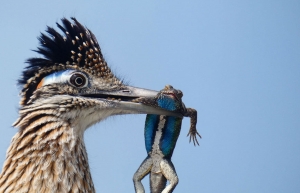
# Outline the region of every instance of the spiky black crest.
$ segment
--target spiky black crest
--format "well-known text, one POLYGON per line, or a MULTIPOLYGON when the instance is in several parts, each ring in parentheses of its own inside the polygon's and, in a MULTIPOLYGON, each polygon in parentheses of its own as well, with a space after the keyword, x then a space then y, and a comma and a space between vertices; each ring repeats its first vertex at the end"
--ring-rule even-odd
POLYGON ((25 62, 29 64, 24 70, 21 77, 18 82, 20 84, 24 86, 21 92, 22 98, 21 105, 25 105, 36 88, 37 84, 47 75, 57 71, 69 68, 81 69, 97 76, 107 78, 114 78, 103 57, 98 43, 91 31, 81 25, 75 18, 70 18, 75 22, 72 23, 64 17, 62 20, 62 25, 56 23, 58 28, 64 33, 62 35, 52 28, 48 26, 46 31, 48 34, 41 33, 41 36, 38 38, 40 46, 34 51, 42 55, 42 58, 30 58, 25 62))

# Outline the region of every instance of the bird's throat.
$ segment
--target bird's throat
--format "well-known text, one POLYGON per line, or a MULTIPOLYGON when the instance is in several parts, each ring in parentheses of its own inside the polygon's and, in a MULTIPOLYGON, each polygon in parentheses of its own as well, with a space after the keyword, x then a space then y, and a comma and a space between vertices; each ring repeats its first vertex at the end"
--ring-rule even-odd
POLYGON ((50 115, 40 114, 39 116, 31 117, 31 121, 26 120, 26 115, 18 124, 22 129, 14 136, 11 144, 7 152, 7 155, 0 178, 0 192, 11 190, 7 192, 91 192, 95 192, 89 168, 87 155, 83 139, 83 137, 78 135, 67 123, 53 121, 57 118, 50 115), (21 127, 26 125, 26 128, 21 127))

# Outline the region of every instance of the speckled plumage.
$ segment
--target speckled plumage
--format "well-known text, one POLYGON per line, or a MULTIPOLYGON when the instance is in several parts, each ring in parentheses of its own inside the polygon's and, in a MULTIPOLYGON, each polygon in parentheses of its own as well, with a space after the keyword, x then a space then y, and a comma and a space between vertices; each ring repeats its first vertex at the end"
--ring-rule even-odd
MULTIPOLYGON (((20 129, 18 133, 13 138, 10 146, 7 152, 7 156, 0 178, 0 192, 87 192, 95 192, 89 168, 85 146, 83 140, 83 134, 84 128, 75 128, 79 126, 70 120, 78 117, 77 113, 79 108, 88 110, 90 106, 97 106, 86 102, 80 98, 74 98, 71 100, 67 97, 56 97, 49 100, 39 102, 26 108, 20 109, 20 117, 14 125, 20 129), (74 104, 78 105, 76 110, 73 108, 74 104)), ((81 114, 85 114, 81 110, 81 114)))
POLYGON ((180 116, 179 114, 133 102, 141 97, 155 96, 158 92, 149 90, 131 87, 124 84, 111 72, 103 57, 96 39, 92 33, 73 18, 73 23, 64 18, 62 21, 63 25, 57 24, 62 31, 64 35, 59 34, 53 28, 47 27, 48 36, 44 34, 39 37, 40 45, 36 51, 41 54, 43 58, 32 58, 27 61, 28 65, 23 72, 22 76, 19 80, 19 84, 24 87, 21 91, 21 105, 18 119, 13 126, 20 129, 12 139, 0 177, 0 192, 7 193, 21 192, 62 193, 91 193, 95 191, 89 168, 88 159, 83 139, 84 131, 92 125, 112 115, 145 113, 166 114, 180 116), (46 77, 51 77, 51 82, 46 77))
POLYGON ((50 27, 47 27, 48 36, 42 33, 39 39, 40 43, 40 47, 37 48, 36 52, 42 54, 45 58, 31 58, 27 60, 28 65, 23 72, 23 76, 19 80, 19 84, 24 85, 21 94, 22 98, 21 101, 21 105, 27 104, 32 94, 35 90, 37 85, 45 76, 55 72, 67 69, 80 69, 80 70, 98 77, 104 79, 106 83, 116 86, 122 86, 122 82, 117 78, 114 75, 111 71, 102 55, 101 50, 96 38, 90 30, 84 27, 73 17, 74 23, 72 23, 64 17, 62 20, 63 26, 57 23, 57 25, 65 35, 62 35, 50 27))

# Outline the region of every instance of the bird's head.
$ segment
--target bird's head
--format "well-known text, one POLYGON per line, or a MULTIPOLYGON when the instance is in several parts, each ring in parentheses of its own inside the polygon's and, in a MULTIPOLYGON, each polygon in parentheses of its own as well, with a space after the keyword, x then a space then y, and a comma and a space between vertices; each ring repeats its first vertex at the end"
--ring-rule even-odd
POLYGON ((176 116, 180 116, 179 114, 137 102, 139 97, 155 97, 158 92, 126 85, 112 73, 103 56, 99 45, 95 37, 91 31, 83 26, 73 17, 73 23, 63 17, 61 25, 57 23, 58 28, 64 33, 62 35, 49 26, 46 31, 48 35, 43 34, 39 37, 40 45, 35 51, 43 56, 42 58, 31 58, 27 60, 28 65, 23 72, 23 75, 19 81, 23 88, 21 92, 21 114, 34 110, 56 109, 58 114, 64 119, 72 121, 79 125, 80 129, 84 130, 89 126, 111 115, 122 114, 135 114, 139 113, 154 114, 162 114, 176 116))

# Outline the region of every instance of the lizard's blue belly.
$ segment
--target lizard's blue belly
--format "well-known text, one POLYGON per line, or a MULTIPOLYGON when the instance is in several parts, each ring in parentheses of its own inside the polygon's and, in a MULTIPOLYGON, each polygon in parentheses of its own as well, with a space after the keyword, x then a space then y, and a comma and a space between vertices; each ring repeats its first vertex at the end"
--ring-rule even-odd
POLYGON ((145 144, 147 152, 147 153, 151 152, 154 148, 159 148, 159 149, 166 158, 171 158, 174 149, 180 132, 182 120, 182 118, 166 116, 164 116, 164 122, 159 123, 161 122, 160 117, 159 115, 147 115, 146 119, 145 128, 145 144), (158 146, 153 146, 155 140, 159 140, 159 142, 158 146), (160 136, 156 133, 160 133, 161 132, 160 136))

